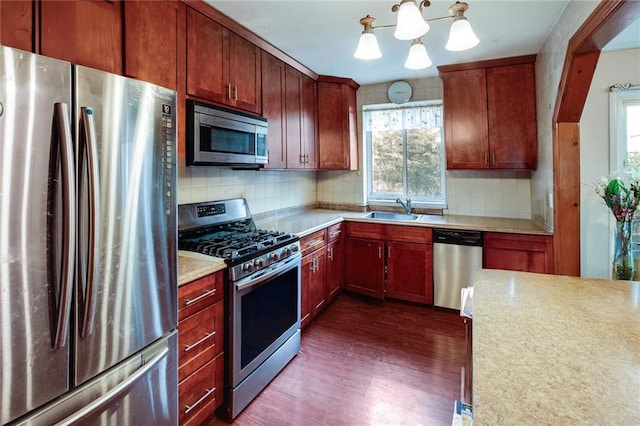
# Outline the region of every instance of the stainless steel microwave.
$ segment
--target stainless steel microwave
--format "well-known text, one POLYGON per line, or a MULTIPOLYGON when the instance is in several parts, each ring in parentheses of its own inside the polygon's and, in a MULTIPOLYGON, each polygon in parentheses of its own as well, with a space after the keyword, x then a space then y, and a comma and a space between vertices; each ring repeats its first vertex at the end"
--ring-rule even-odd
POLYGON ((187 99, 186 158, 186 165, 224 165, 257 168, 262 166, 268 162, 267 139, 267 120, 262 117, 241 113, 187 99))

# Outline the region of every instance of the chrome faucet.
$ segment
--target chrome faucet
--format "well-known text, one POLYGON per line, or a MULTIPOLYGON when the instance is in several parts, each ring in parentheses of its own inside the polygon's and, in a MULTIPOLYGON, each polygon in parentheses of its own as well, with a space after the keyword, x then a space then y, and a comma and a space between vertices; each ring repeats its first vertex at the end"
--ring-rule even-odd
POLYGON ((403 202, 403 200, 399 198, 397 198, 395 203, 399 203, 404 209, 407 214, 411 214, 412 208, 411 203, 411 199, 409 198, 406 199, 406 202, 403 202))

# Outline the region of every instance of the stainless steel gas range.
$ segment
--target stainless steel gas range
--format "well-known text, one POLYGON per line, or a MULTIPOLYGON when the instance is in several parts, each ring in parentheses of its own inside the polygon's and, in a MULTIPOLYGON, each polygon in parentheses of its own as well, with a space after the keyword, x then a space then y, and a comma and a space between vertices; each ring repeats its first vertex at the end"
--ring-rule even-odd
POLYGON ((234 419, 286 365, 300 350, 300 271, 301 255, 298 235, 274 231, 257 229, 245 199, 229 199, 218 201, 180 205, 178 209, 179 221, 179 249, 196 252, 224 259, 228 266, 226 270, 225 361, 225 392, 224 417, 234 419))

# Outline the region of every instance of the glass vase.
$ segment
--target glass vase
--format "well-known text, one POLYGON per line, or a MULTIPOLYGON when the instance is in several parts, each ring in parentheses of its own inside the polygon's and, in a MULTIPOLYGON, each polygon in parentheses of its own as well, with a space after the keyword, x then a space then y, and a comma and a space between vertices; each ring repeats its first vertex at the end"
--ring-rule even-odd
POLYGON ((614 247, 613 270, 613 279, 622 280, 629 280, 633 279, 634 273, 634 263, 632 247, 632 221, 617 221, 616 223, 614 247))

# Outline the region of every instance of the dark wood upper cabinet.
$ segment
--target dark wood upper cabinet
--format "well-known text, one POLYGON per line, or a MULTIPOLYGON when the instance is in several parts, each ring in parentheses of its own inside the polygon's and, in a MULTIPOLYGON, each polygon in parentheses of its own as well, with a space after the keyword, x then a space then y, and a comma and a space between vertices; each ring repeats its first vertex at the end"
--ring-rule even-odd
POLYGON ((262 114, 268 121, 268 134, 267 138, 268 146, 268 163, 264 168, 271 168, 282 169, 286 168, 286 150, 285 119, 284 114, 285 94, 284 90, 285 84, 285 63, 271 55, 263 51, 262 54, 262 114))
POLYGON ((188 9, 187 16, 187 94, 194 96, 216 103, 227 105, 255 113, 261 113, 262 102, 260 49, 252 43, 237 35, 208 17, 192 9, 188 9))
POLYGON ((178 61, 178 33, 180 20, 184 18, 185 5, 175 0, 151 1, 124 1, 125 33, 125 75, 131 77, 163 86, 174 90, 178 89, 177 75, 178 61))
POLYGON ((34 47, 34 30, 33 26, 34 18, 34 4, 30 1, 24 1, 2 0, 0 3, 0 45, 16 48, 27 51, 33 51, 34 47))
POLYGON ((359 87, 353 80, 322 76, 318 82, 318 135, 319 157, 319 168, 323 170, 357 170, 358 166, 357 141, 357 123, 356 92, 359 87))
POLYGON ((535 170, 537 165, 537 148, 534 65, 535 55, 438 67, 443 82, 444 96, 444 119, 447 169, 488 169, 535 170))
POLYGON ((40 53, 47 56, 64 60, 81 65, 121 75, 123 70, 122 37, 122 4, 121 0, 105 1, 93 1, 87 0, 67 1, 45 0, 40 3, 40 53))

